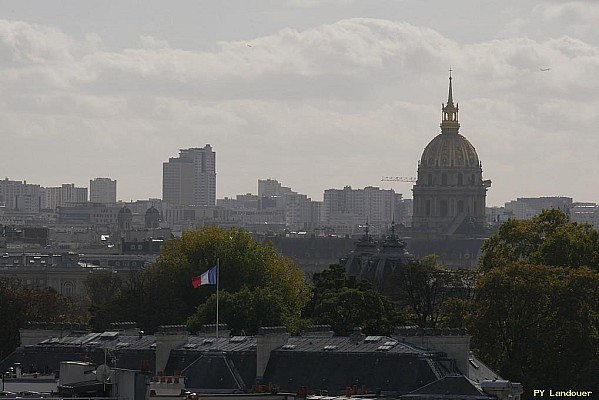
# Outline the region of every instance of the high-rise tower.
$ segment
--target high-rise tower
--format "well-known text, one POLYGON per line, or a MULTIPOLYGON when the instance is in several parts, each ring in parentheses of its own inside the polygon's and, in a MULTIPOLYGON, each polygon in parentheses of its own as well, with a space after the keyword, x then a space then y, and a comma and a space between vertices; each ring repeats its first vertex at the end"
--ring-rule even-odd
POLYGON ((116 191, 117 181, 109 178, 96 178, 90 181, 90 202, 99 203, 109 204, 116 203, 116 191))
POLYGON ((181 149, 178 158, 170 158, 168 162, 163 163, 163 201, 171 204, 194 205, 215 205, 216 201, 216 154, 208 143, 204 148, 197 148, 181 149))
POLYGON ((415 230, 441 234, 470 233, 483 229, 485 221, 485 205, 487 184, 482 177, 482 166, 474 147, 465 137, 459 134, 458 105, 453 103, 452 80, 451 74, 449 80, 449 91, 447 104, 442 106, 441 132, 425 148, 419 163, 417 181, 413 188, 413 218, 412 223, 415 230))

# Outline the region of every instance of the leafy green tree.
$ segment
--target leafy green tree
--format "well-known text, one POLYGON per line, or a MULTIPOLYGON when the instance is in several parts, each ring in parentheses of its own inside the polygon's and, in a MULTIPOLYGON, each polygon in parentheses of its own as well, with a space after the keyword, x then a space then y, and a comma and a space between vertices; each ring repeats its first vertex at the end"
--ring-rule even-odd
POLYGON ((352 332, 354 327, 361 327, 365 334, 391 334, 396 326, 403 324, 403 319, 400 312, 390 299, 372 288, 366 289, 344 287, 338 290, 332 290, 325 292, 320 301, 315 307, 312 317, 313 322, 317 324, 329 324, 337 335, 348 335, 352 332))
POLYGON ((460 316, 458 306, 462 309, 469 307, 467 303, 473 294, 476 275, 475 271, 463 270, 449 270, 442 268, 435 256, 428 256, 421 261, 399 266, 388 278, 384 290, 389 293, 399 306, 406 312, 409 323, 417 325, 424 328, 428 327, 433 328, 441 326, 459 327, 464 325, 463 316, 460 316))
POLYGON ((589 225, 569 222, 566 214, 559 210, 552 209, 544 211, 539 215, 529 220, 518 220, 510 219, 500 226, 498 232, 489 238, 481 247, 482 255, 479 265, 481 270, 488 270, 493 268, 506 266, 514 262, 573 267, 585 266, 599 271, 599 233, 589 225))
POLYGON ((599 389, 599 378, 593 373, 599 364, 599 273, 587 268, 558 267, 518 263, 513 263, 501 268, 495 268, 485 273, 479 281, 474 302, 474 314, 470 328, 473 335, 473 343, 482 359, 504 377, 514 381, 521 381, 526 388, 546 388, 561 389, 565 387, 592 390, 599 389))
POLYGON ((20 344, 20 336, 19 329, 23 327, 27 321, 38 322, 83 322, 86 317, 76 305, 77 301, 65 298, 53 289, 32 289, 19 286, 11 286, 5 283, 0 283, 0 317, 3 322, 0 328, 0 359, 4 358, 20 344))
POLYGON ((92 272, 85 281, 86 292, 90 302, 96 305, 107 304, 117 298, 120 293, 124 283, 116 271, 106 270, 92 272))
MULTIPOLYGON (((184 324, 190 316, 195 315, 190 321, 194 324, 215 322, 215 316, 209 316, 208 310, 210 303, 204 305, 215 293, 216 285, 209 285, 194 289, 191 284, 192 277, 199 275, 219 263, 219 285, 224 301, 232 301, 231 296, 239 299, 243 296, 237 292, 258 291, 252 296, 252 301, 277 299, 278 310, 285 310, 281 320, 291 328, 299 323, 301 311, 309 296, 303 273, 292 260, 277 253, 271 245, 264 246, 253 241, 250 234, 239 229, 225 229, 214 227, 208 227, 200 230, 184 232, 182 237, 167 242, 155 265, 145 273, 133 279, 122 289, 122 293, 115 305, 115 317, 121 320, 136 320, 142 328, 152 333, 160 324, 184 324), (263 291, 268 292, 271 297, 259 296, 263 291)), ((248 324, 247 330, 251 328, 252 320, 232 320, 223 314, 222 322, 232 324, 248 324)))
POLYGON ((391 334, 396 326, 404 324, 403 316, 390 298, 376 291, 370 283, 364 280, 357 282, 354 277, 347 277, 344 268, 339 265, 332 265, 326 270, 313 275, 312 299, 304 310, 304 316, 314 324, 330 324, 336 335, 349 335, 355 327, 361 327, 366 334, 391 334))
MULTIPOLYGON (((292 331, 297 331, 299 321, 294 315, 290 315, 277 293, 272 292, 269 288, 261 287, 253 288, 243 287, 239 291, 233 293, 225 291, 219 293, 219 323, 225 322, 234 334, 245 334, 252 335, 257 334, 260 326, 278 326, 285 325, 292 331)), ((212 295, 204 304, 199 306, 195 314, 190 317, 187 322, 188 328, 193 331, 198 331, 203 324, 215 322, 216 308, 216 296, 212 295)))

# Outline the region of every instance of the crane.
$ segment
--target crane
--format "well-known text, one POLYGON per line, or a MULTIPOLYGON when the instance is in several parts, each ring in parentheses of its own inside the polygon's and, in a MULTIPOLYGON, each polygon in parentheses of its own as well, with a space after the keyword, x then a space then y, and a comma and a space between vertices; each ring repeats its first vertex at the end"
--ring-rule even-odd
POLYGON ((382 181, 388 181, 407 182, 417 182, 417 178, 416 177, 412 177, 392 176, 383 176, 381 180, 382 181))

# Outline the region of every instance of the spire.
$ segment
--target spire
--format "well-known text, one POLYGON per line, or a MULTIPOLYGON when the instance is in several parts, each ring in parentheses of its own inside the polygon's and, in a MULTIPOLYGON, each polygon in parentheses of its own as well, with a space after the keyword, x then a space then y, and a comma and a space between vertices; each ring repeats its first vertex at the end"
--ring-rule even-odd
POLYGON ((448 105, 453 105, 453 101, 452 84, 452 79, 451 72, 452 74, 452 69, 449 69, 449 74, 450 72, 449 79, 449 88, 448 101, 448 105))
POLYGON ((447 105, 442 104, 442 121, 441 125, 442 133, 457 133, 459 129, 458 114, 459 109, 458 104, 454 104, 453 100, 452 77, 452 71, 450 68, 449 73, 449 89, 448 96, 447 105))

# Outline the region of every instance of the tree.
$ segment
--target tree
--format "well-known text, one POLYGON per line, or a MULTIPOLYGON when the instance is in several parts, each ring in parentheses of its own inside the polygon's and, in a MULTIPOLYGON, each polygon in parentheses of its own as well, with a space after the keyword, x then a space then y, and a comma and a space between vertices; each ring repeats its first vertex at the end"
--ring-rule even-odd
MULTIPOLYGON (((251 289, 243 286, 239 291, 233 293, 225 291, 219 293, 219 322, 226 322, 230 330, 235 334, 243 334, 256 335, 261 326, 279 326, 284 325, 293 331, 297 331, 299 320, 289 313, 279 295, 264 287, 258 287, 251 289)), ((188 328, 193 331, 199 330, 203 324, 215 322, 216 306, 216 296, 213 295, 203 304, 198 307, 196 312, 187 321, 188 328)))
MULTIPOLYGON (((282 312, 281 319, 291 329, 299 323, 301 311, 309 296, 303 273, 292 260, 277 253, 271 245, 264 246, 253 241, 250 234, 239 229, 225 229, 214 227, 207 227, 200 230, 183 232, 182 237, 167 242, 154 266, 125 285, 119 298, 113 307, 119 320, 136 320, 144 330, 151 332, 162 324, 184 324, 190 316, 194 315, 190 322, 194 324, 215 322, 215 315, 207 312, 212 300, 208 300, 215 294, 215 286, 209 285, 194 289, 191 284, 191 279, 219 263, 219 285, 224 301, 233 301, 232 298, 241 298, 247 291, 268 292, 269 298, 252 293, 252 301, 276 299, 282 312)), ((232 324, 248 324, 247 330, 251 328, 252 320, 233 320, 224 313, 221 322, 232 324)), ((259 303, 247 303, 247 307, 260 307, 259 303)))
POLYGON ((477 285, 469 325, 476 351, 482 359, 506 378, 521 382, 527 387, 559 388, 578 387, 588 390, 599 390, 597 375, 599 368, 599 233, 589 225, 569 222, 566 214, 558 210, 546 210, 530 220, 510 220, 501 225, 497 233, 484 243, 479 268, 482 273, 477 285))
POLYGON ((471 326, 474 344, 480 357, 505 378, 522 382, 525 387, 532 388, 540 387, 558 389, 566 387, 593 390, 599 389, 599 381, 594 371, 599 362, 599 273, 586 268, 559 267, 518 263, 513 263, 501 268, 495 268, 485 273, 479 281, 474 302, 474 315, 471 326))
POLYGON ((0 359, 4 358, 20 344, 20 336, 19 329, 23 327, 27 321, 38 322, 82 322, 86 318, 77 307, 77 302, 63 297, 53 289, 32 289, 19 286, 12 286, 5 283, 0 283, 0 317, 3 322, 0 328, 0 359))
POLYGON ((458 306, 463 309, 473 294, 476 274, 472 271, 464 270, 448 270, 441 267, 436 257, 429 256, 420 261, 398 266, 394 272, 388 277, 385 289, 406 313, 409 322, 424 328, 433 328, 441 326, 461 327, 464 323, 456 312, 458 306))
POLYGON ((399 310, 388 297, 376 291, 370 283, 364 280, 356 282, 355 277, 346 277, 344 266, 332 265, 327 270, 314 274, 313 279, 312 298, 304 310, 304 317, 308 318, 314 324, 330 324, 336 335, 349 335, 355 327, 361 327, 366 334, 391 334, 396 326, 403 324, 404 320, 399 310))
POLYGON ((511 219, 502 224, 497 233, 490 237, 483 245, 481 249, 482 255, 479 266, 481 270, 487 270, 508 265, 514 262, 573 267, 587 266, 592 269, 599 270, 599 233, 589 225, 569 222, 566 214, 559 210, 545 210, 539 215, 529 220, 517 220, 511 219))

